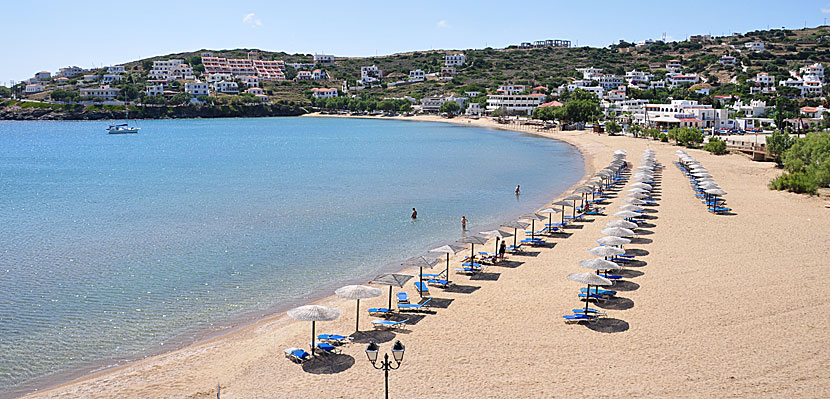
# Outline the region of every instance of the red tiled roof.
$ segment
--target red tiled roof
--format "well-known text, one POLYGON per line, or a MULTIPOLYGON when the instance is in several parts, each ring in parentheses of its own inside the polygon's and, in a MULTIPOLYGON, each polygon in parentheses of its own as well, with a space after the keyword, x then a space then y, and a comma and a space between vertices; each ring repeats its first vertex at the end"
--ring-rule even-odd
POLYGON ((550 102, 544 103, 538 106, 541 107, 562 107, 563 105, 563 103, 556 101, 552 101, 550 102))

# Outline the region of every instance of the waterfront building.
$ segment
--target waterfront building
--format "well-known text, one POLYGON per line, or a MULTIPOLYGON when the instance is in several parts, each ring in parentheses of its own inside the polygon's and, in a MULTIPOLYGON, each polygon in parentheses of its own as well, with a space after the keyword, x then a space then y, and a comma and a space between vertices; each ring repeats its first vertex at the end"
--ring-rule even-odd
POLYGON ((488 96, 486 104, 486 111, 492 112, 503 108, 509 114, 517 114, 530 115, 535 108, 544 103, 545 95, 541 94, 506 94, 504 95, 499 94, 488 96))
POLYGON ((209 84, 205 82, 197 81, 191 82, 185 82, 185 93, 192 94, 190 95, 196 96, 205 95, 205 96, 209 95, 209 84))
POLYGON ((327 98, 338 97, 338 88, 312 88, 312 96, 315 98, 327 98))
POLYGON ((119 95, 120 89, 116 88, 112 88, 106 84, 96 88, 80 88, 80 95, 83 97, 92 97, 110 100, 114 99, 119 95))

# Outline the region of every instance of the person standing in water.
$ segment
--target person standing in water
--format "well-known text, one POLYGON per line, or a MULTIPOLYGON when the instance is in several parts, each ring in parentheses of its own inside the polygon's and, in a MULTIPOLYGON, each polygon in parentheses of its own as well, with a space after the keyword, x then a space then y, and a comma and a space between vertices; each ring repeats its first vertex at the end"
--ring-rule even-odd
POLYGON ((515 190, 515 195, 520 195, 520 185, 517 185, 516 189, 515 190))
POLYGON ((411 217, 412 220, 416 220, 417 218, 417 212, 415 208, 412 208, 412 212, 411 217))
POLYGON ((462 216, 461 220, 462 230, 462 231, 466 231, 467 220, 465 216, 462 216))

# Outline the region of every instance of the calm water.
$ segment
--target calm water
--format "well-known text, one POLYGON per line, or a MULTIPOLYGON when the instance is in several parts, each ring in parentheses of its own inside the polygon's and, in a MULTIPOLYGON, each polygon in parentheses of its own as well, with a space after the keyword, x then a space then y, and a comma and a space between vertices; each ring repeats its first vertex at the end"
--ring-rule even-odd
POLYGON ((139 121, 140 135, 105 135, 106 122, 0 122, 0 376, 0 391, 12 392, 146 354, 183 343, 246 318, 257 316, 330 292, 338 285, 366 280, 380 270, 441 243, 460 239, 460 216, 467 215, 472 232, 503 222, 537 207, 579 180, 583 173, 583 161, 577 150, 567 144, 515 133, 434 123, 316 118, 139 121), (417 223, 409 220, 412 206, 419 210, 417 223), (512 192, 521 183, 522 195, 517 199, 512 192))

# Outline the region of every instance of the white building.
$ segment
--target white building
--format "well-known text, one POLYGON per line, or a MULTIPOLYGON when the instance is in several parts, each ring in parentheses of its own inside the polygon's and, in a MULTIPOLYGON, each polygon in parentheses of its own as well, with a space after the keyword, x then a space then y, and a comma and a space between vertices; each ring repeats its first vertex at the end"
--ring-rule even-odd
POLYGON ((724 55, 719 59, 718 64, 729 65, 734 65, 737 63, 737 59, 733 56, 724 55))
POLYGON ((454 67, 463 65, 466 61, 466 56, 462 53, 457 54, 445 55, 445 59, 444 64, 446 66, 454 67))
POLYGON ((806 81, 818 81, 823 84, 825 82, 824 77, 824 69, 823 64, 817 63, 812 65, 811 65, 800 68, 799 71, 802 75, 802 79, 806 81))
POLYGON ((465 115, 472 116, 479 116, 484 114, 485 109, 482 108, 479 103, 471 102, 473 103, 469 103, 465 111, 465 115))
POLYGON ((264 95, 264 91, 262 88, 256 87, 251 87, 247 89, 246 88, 245 93, 254 95, 255 96, 264 95))
POLYGON ((158 85, 149 85, 145 87, 145 92, 146 96, 154 96, 158 95, 160 96, 164 94, 164 85, 160 84, 156 84, 158 85))
POLYGON ((27 84, 25 88, 25 93, 29 94, 42 92, 45 88, 40 84, 35 83, 31 84, 27 84))
POLYGON ((669 60, 666 65, 666 69, 668 73, 680 73, 682 70, 682 65, 680 60, 674 59, 673 60, 669 60))
POLYGON ((241 82, 247 87, 259 87, 259 78, 256 76, 251 75, 247 76, 244 76, 240 78, 241 82))
POLYGON ((122 76, 121 75, 113 74, 104 74, 101 79, 102 83, 107 84, 115 82, 118 82, 122 80, 122 76))
POLYGON ((763 86, 773 86, 775 83, 775 77, 774 75, 770 75, 766 72, 760 72, 756 74, 756 78, 753 80, 757 83, 763 86))
POLYGON ((92 97, 99 98, 107 100, 115 99, 118 95, 120 90, 116 88, 112 88, 108 86, 104 85, 97 88, 80 88, 80 95, 83 97, 92 97))
POLYGON ((617 101, 624 100, 626 97, 626 92, 623 90, 611 90, 606 92, 604 98, 609 101, 617 101))
POLYGON ((42 71, 35 73, 35 75, 34 76, 36 80, 44 80, 52 78, 50 72, 46 71, 42 71))
POLYGON ((467 99, 466 97, 446 96, 431 96, 422 98, 421 103, 421 107, 422 111, 427 112, 438 112, 440 108, 444 103, 453 101, 459 104, 460 108, 465 110, 465 106, 467 99))
POLYGON ((315 98, 329 98, 338 97, 338 88, 312 88, 312 96, 315 98))
POLYGON ((525 85, 500 85, 496 92, 499 94, 513 95, 523 93, 526 89, 525 85))
POLYGON ((597 74, 592 77, 592 80, 598 81, 600 86, 605 90, 610 90, 615 89, 624 84, 624 79, 618 76, 607 74, 597 74))
POLYGON ((635 69, 626 73, 625 79, 629 84, 634 85, 644 84, 648 83, 653 79, 654 75, 648 72, 638 71, 635 69))
POLYGON ((330 65, 335 63, 335 56, 331 55, 320 54, 316 54, 313 56, 313 60, 314 64, 317 64, 330 65))
POLYGON ((96 74, 89 74, 83 76, 83 80, 87 82, 99 80, 99 76, 96 74))
POLYGON ((84 69, 76 66, 68 66, 70 67, 60 68, 56 76, 61 77, 71 78, 72 77, 82 73, 85 71, 84 69))
POLYGON ((316 69, 312 71, 312 79, 315 80, 325 80, 329 79, 327 74, 324 70, 316 69))
POLYGON ((765 101, 755 100, 751 101, 748 105, 739 100, 734 103, 731 107, 732 110, 741 115, 748 118, 755 118, 763 116, 767 111, 767 107, 765 101))
POLYGON ((420 69, 415 69, 417 70, 412 70, 409 72, 409 76, 408 81, 411 82, 421 82, 425 80, 425 73, 424 71, 420 69))
POLYGON ((189 82, 185 83, 185 93, 192 94, 190 95, 196 96, 205 95, 205 96, 209 95, 209 84, 205 82, 197 81, 193 82, 189 82))
POLYGON ((576 69, 577 71, 582 73, 583 75, 583 79, 589 80, 593 78, 594 75, 602 74, 603 69, 599 68, 589 67, 587 68, 578 68, 576 69))
POLYGON ((234 77, 233 76, 232 74, 228 73, 215 73, 213 74, 208 74, 206 79, 208 83, 216 83, 222 81, 232 81, 234 77))
POLYGON ((219 93, 232 94, 237 94, 239 90, 238 91, 238 86, 236 82, 221 81, 213 84, 214 90, 219 93))
POLYGON ((107 69, 107 73, 112 74, 116 74, 125 73, 126 71, 124 66, 109 66, 107 69))
POLYGON ((744 44, 745 48, 751 51, 758 52, 764 52, 765 50, 765 43, 763 42, 749 42, 744 44))
POLYGON ((801 92, 800 96, 806 96, 805 83, 803 80, 790 78, 785 80, 779 81, 779 86, 783 86, 796 88, 800 90, 801 92))
POLYGON ((816 96, 820 96, 822 93, 823 83, 817 80, 804 80, 803 96, 809 96, 811 97, 816 96))
POLYGON ((313 76, 312 72, 303 70, 302 71, 298 71, 296 75, 294 80, 296 81, 307 80, 312 80, 313 76))
POLYGON ((468 91, 463 93, 469 98, 474 98, 478 97, 481 93, 477 91, 468 91))
POLYGON ((530 94, 526 95, 518 94, 508 94, 504 95, 492 95, 487 98, 486 109, 489 113, 503 108, 508 114, 519 114, 530 115, 532 111, 544 102, 545 94, 530 94))
POLYGON ((695 73, 691 74, 668 74, 666 77, 666 83, 670 88, 674 88, 678 86, 686 84, 691 85, 695 84, 699 81, 699 77, 695 73))
POLYGON ((381 80, 383 75, 382 71, 374 65, 368 66, 361 67, 361 78, 357 83, 364 85, 370 85, 381 80))
POLYGON ((443 66, 440 71, 439 78, 439 80, 452 80, 456 73, 456 71, 455 67, 449 66, 443 66))
POLYGON ((649 84, 648 88, 651 89, 661 88, 665 88, 666 86, 665 80, 653 80, 649 82, 649 84))

